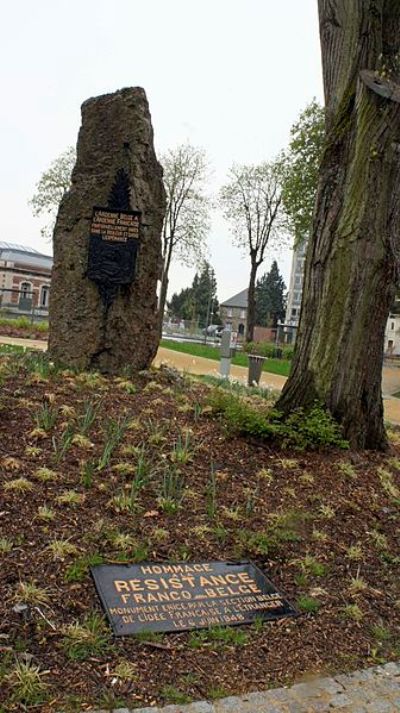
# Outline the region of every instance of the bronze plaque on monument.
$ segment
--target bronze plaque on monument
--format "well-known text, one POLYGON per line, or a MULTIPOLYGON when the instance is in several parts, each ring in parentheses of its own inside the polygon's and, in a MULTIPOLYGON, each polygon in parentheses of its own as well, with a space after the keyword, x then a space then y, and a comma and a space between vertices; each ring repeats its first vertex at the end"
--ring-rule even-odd
POLYGON ((100 565, 90 569, 103 606, 115 634, 121 636, 145 631, 156 632, 171 632, 205 628, 218 625, 233 625, 250 623, 257 618, 268 620, 297 615, 296 611, 276 589, 269 579, 251 562, 226 563, 222 562, 185 563, 176 564, 154 563, 144 563, 137 565, 100 565))
POLYGON ((117 209, 94 207, 90 233, 87 274, 88 278, 100 284, 112 286, 129 284, 133 282, 136 258, 139 242, 140 211, 123 211, 117 209))

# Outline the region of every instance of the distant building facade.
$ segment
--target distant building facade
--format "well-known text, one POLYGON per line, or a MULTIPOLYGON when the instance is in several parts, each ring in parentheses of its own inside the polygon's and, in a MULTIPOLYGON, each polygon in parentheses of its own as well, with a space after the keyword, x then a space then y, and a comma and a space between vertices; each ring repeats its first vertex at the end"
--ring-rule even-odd
POLYGON ((285 319, 285 325, 296 327, 298 326, 300 313, 303 285, 305 260, 307 244, 303 243, 293 250, 293 253, 289 286, 287 299, 287 303, 285 319))
POLYGON ((224 302, 220 304, 220 315, 222 322, 226 325, 231 327, 232 331, 237 332, 239 338, 243 338, 246 332, 247 321, 248 289, 244 289, 224 302))
POLYGON ((21 245, 0 241, 0 309, 16 316, 33 313, 37 316, 47 317, 48 312, 52 265, 53 261, 52 257, 40 253, 32 248, 21 245))
MULTIPOLYGON (((285 320, 285 325, 283 328, 287 333, 288 338, 291 326, 297 328, 299 322, 303 285, 307 244, 305 241, 304 243, 293 250, 293 254, 285 320)), ((391 312, 387 322, 385 331, 384 352, 386 356, 400 356, 400 315, 391 312)), ((400 308, 400 298, 396 298, 396 306, 400 308)), ((293 338, 286 341, 294 341, 293 338)))

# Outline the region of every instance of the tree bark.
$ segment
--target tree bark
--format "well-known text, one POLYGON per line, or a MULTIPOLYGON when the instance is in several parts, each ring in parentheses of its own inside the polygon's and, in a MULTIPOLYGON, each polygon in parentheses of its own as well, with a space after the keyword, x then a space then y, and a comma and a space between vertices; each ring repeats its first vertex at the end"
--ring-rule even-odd
POLYGON ((312 236, 308 247, 302 308, 292 371, 276 407, 285 414, 297 407, 307 408, 316 400, 322 403, 342 426, 344 435, 355 448, 384 449, 387 444, 384 426, 381 381, 385 325, 398 281, 400 218, 400 105, 386 92, 377 92, 365 78, 365 69, 375 76, 378 88, 398 84, 398 56, 400 37, 400 3, 396 0, 319 0, 321 43, 327 115, 327 130, 314 215, 312 236))
POLYGON ((258 265, 252 257, 251 265, 250 280, 249 279, 248 294, 247 319, 246 326, 246 342, 250 342, 253 341, 255 323, 256 315, 256 295, 255 290, 256 280, 256 276, 258 265))

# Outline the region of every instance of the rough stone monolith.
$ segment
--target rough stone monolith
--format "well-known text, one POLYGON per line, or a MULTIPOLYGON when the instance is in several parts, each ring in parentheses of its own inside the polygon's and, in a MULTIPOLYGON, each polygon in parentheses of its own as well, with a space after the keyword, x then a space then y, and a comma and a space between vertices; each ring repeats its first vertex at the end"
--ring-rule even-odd
POLYGON ((82 122, 77 145, 77 160, 72 174, 71 187, 61 200, 54 232, 54 262, 50 301, 49 353, 54 360, 79 369, 95 369, 105 373, 119 373, 126 367, 141 370, 149 366, 157 350, 159 339, 156 290, 161 268, 161 234, 165 208, 165 198, 161 167, 157 160, 153 144, 153 133, 148 104, 144 90, 140 88, 128 88, 113 93, 89 99, 82 106, 82 122))

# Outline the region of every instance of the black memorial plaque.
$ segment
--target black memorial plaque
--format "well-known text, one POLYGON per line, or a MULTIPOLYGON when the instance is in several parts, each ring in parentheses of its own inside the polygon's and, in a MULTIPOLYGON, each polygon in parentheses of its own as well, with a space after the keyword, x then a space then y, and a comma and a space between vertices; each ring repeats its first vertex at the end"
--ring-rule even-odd
POLYGON ((156 632, 168 632, 202 628, 219 625, 234 625, 250 623, 256 618, 267 620, 297 615, 296 611, 276 589, 269 579, 252 562, 225 563, 221 562, 168 564, 162 563, 143 563, 139 565, 100 565, 90 569, 103 606, 115 634, 121 636, 145 631, 156 632))
POLYGON ((130 284, 134 277, 136 258, 139 242, 140 211, 123 211, 117 209, 94 207, 89 242, 87 277, 102 287, 105 294, 109 291, 113 297, 117 286, 130 284))

